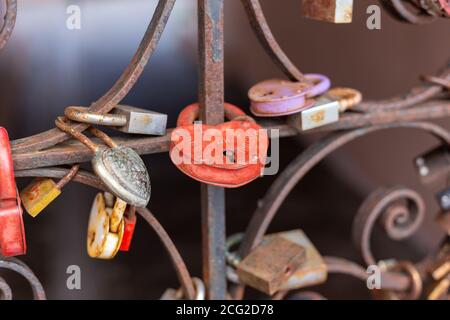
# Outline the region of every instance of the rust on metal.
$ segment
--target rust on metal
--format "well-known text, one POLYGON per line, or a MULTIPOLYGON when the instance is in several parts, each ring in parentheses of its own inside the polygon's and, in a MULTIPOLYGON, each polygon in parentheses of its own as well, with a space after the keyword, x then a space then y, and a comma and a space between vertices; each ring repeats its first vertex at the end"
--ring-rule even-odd
POLYGON ((281 289, 283 285, 297 270, 305 261, 306 257, 304 248, 296 243, 279 235, 275 235, 266 239, 246 256, 237 266, 236 271, 240 281, 271 296, 281 289))

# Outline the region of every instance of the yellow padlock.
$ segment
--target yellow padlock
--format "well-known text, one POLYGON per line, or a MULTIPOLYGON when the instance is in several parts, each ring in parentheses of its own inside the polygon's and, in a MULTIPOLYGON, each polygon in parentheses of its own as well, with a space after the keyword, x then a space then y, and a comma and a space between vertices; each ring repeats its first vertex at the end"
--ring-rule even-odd
POLYGON ((88 227, 87 244, 87 251, 89 256, 93 258, 104 259, 113 259, 119 250, 123 237, 125 224, 123 216, 126 207, 126 203, 122 200, 116 197, 114 208, 106 207, 105 202, 105 195, 102 193, 98 193, 95 199, 91 210, 88 227))
POLYGON ((20 197, 21 197, 23 206, 29 215, 36 217, 40 213, 52 202, 61 194, 61 190, 68 182, 72 180, 77 173, 80 165, 74 165, 71 169, 57 184, 52 179, 48 178, 37 178, 21 192, 20 197))

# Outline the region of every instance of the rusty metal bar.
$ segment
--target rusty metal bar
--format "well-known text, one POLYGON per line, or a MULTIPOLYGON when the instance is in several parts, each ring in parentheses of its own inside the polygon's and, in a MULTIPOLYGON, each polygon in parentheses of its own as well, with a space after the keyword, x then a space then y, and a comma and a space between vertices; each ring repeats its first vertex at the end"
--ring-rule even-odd
MULTIPOLYGON (((421 120, 442 118, 450 116, 450 103, 445 101, 440 101, 436 102, 429 102, 414 108, 366 113, 351 113, 343 115, 340 121, 336 123, 310 131, 300 133, 307 134, 319 131, 321 132, 328 131, 345 130, 374 125, 389 124, 393 124, 408 121, 421 121, 421 120)), ((92 157, 92 152, 79 142, 69 141, 46 150, 20 153, 13 151, 13 156, 14 166, 16 170, 30 169, 44 167, 81 163, 90 161, 92 157)), ((169 151, 171 130, 168 130, 167 135, 160 137, 128 138, 115 138, 114 140, 119 144, 133 148, 140 154, 149 154, 165 152, 169 151)), ((264 121, 263 126, 267 129, 276 129, 280 130, 280 137, 286 137, 300 134, 296 129, 282 123, 271 121, 264 121)))
POLYGON ((293 81, 304 81, 304 76, 301 72, 288 57, 281 48, 273 34, 268 24, 264 14, 259 0, 241 0, 244 7, 251 25, 261 44, 268 54, 284 73, 293 81))
POLYGON ((0 29, 0 50, 3 49, 10 38, 14 28, 16 20, 17 14, 17 0, 6 0, 6 12, 3 24, 0 29))
MULTIPOLYGON (((204 123, 213 125, 224 122, 224 57, 223 12, 224 0, 198 0, 199 59, 199 101, 202 112, 202 119, 204 123)), ((208 298, 212 300, 226 299, 226 292, 225 231, 225 192, 223 188, 202 184, 201 188, 203 259, 203 274, 208 293, 208 298)))
MULTIPOLYGON (((176 0, 159 0, 158 4, 144 36, 137 50, 130 63, 108 92, 90 106, 89 111, 100 113, 106 113, 113 109, 129 92, 139 78, 153 53, 160 39, 172 10, 176 0)), ((13 152, 23 152, 36 151, 51 147, 61 142, 68 140, 71 136, 63 132, 56 128, 25 138, 13 141, 11 145, 13 152)), ((85 124, 75 124, 75 129, 81 131, 85 130, 90 126, 85 124)))

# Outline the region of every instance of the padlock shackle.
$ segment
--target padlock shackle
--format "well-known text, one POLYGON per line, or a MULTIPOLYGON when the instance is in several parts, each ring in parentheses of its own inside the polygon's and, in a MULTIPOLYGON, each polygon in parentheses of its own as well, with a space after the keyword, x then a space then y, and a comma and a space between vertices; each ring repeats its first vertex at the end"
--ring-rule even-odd
MULTIPOLYGON (((193 125, 194 121, 199 119, 200 112, 200 108, 198 103, 194 103, 184 108, 180 113, 177 120, 177 127, 193 125)), ((224 110, 226 119, 233 121, 236 117, 247 116, 243 110, 236 106, 228 103, 224 103, 224 110)))
POLYGON ((363 98, 362 93, 355 89, 344 87, 336 87, 329 90, 326 95, 333 100, 337 100, 340 105, 340 112, 343 112, 357 105, 362 102, 363 98))
POLYGON ((77 165, 72 166, 71 168, 66 175, 57 182, 56 187, 56 188, 61 190, 61 189, 75 177, 79 170, 80 165, 77 164, 77 165))
POLYGON ((5 128, 0 127, 0 201, 10 199, 17 199, 17 192, 15 180, 14 175, 14 170, 11 152, 10 142, 8 134, 5 128))
POLYGON ((65 109, 64 113, 67 118, 73 121, 89 124, 95 125, 110 126, 117 126, 119 127, 127 125, 127 118, 125 115, 117 114, 101 114, 90 112, 88 108, 79 106, 70 106, 65 109))
POLYGON ((118 144, 110 137, 105 133, 96 128, 91 127, 87 129, 89 132, 104 142, 107 146, 111 148, 115 148, 118 147, 118 144))

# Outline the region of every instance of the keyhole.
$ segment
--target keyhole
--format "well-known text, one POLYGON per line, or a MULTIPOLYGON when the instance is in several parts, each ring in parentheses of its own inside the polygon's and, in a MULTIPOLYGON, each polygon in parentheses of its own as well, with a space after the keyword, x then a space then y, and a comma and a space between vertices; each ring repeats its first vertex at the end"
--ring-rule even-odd
POLYGON ((234 151, 229 150, 225 150, 223 153, 224 156, 228 158, 230 162, 234 163, 236 162, 235 155, 234 151))

